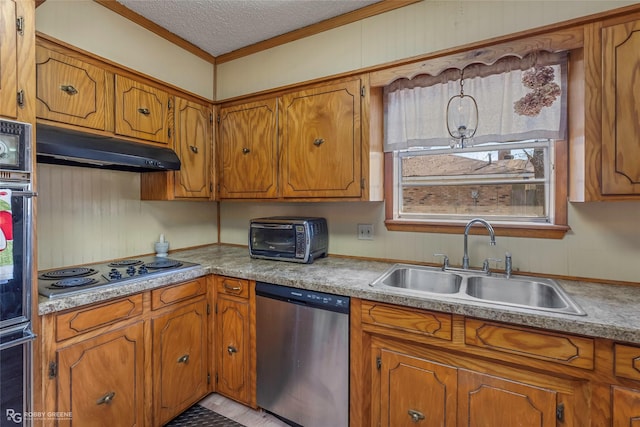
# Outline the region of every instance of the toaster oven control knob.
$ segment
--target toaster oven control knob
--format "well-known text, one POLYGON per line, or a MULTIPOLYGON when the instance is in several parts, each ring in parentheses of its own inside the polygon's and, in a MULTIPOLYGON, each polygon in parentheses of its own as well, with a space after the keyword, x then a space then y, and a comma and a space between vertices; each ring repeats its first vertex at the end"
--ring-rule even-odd
POLYGON ((121 279, 122 277, 121 273, 116 269, 114 268, 113 267, 109 273, 109 278, 113 280, 121 279))

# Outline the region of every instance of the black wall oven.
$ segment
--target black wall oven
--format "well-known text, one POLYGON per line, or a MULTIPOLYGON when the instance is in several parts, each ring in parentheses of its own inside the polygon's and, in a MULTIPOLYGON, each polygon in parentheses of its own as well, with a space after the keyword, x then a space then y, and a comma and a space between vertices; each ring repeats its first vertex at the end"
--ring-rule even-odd
POLYGON ((33 241, 33 217, 32 158, 31 154, 32 128, 30 124, 4 120, 0 120, 0 427, 11 426, 32 426, 32 342, 35 337, 32 331, 33 241))

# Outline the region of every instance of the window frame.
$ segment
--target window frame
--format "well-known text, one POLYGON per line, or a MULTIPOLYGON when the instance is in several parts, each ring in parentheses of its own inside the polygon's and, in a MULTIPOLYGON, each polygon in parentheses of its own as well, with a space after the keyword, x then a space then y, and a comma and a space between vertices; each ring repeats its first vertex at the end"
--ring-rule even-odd
POLYGON ((532 140, 503 143, 484 144, 465 148, 443 148, 432 147, 422 149, 418 148, 393 151, 394 171, 393 175, 394 189, 400 190, 393 194, 394 218, 410 221, 412 217, 419 221, 429 222, 447 220, 450 216, 458 218, 458 221, 467 221, 478 216, 482 216, 488 221, 497 222, 515 222, 523 224, 549 224, 554 222, 554 201, 552 197, 555 192, 555 164, 553 140, 532 140), (504 185, 509 184, 543 184, 545 188, 544 206, 546 214, 542 216, 490 215, 484 216, 484 214, 426 213, 412 212, 404 210, 404 189, 420 187, 429 188, 447 187, 459 185, 469 186, 474 185, 504 185), (460 155, 490 151, 529 149, 535 149, 543 147, 545 154, 545 171, 544 178, 535 178, 515 181, 496 178, 489 178, 481 179, 464 175, 452 175, 448 177, 428 177, 419 179, 409 177, 403 178, 403 171, 402 167, 404 159, 434 155, 460 155), (434 182, 434 185, 426 184, 420 185, 420 181, 434 182))
MULTIPOLYGON (((553 147, 555 162, 554 198, 552 205, 554 223, 519 223, 491 222, 497 236, 556 239, 562 239, 570 229, 568 225, 568 141, 554 141, 553 147)), ((394 199, 395 195, 394 170, 394 164, 393 153, 384 153, 384 183, 385 205, 385 226, 390 231, 418 232, 452 234, 463 234, 467 221, 453 220, 449 221, 429 220, 416 220, 394 219, 394 199)), ((470 233, 475 234, 474 228, 471 228, 470 233)))

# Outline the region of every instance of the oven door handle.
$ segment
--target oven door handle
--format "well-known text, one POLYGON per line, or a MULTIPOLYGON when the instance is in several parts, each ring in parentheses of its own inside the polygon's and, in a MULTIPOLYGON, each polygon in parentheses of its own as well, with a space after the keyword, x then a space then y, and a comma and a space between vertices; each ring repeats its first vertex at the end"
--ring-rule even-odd
POLYGON ((268 229, 292 229, 292 225, 290 224, 251 224, 251 228, 268 229))
POLYGON ((29 198, 37 197, 37 192, 27 191, 13 191, 12 194, 12 196, 29 198))
POLYGON ((0 344, 0 350, 1 350, 7 349, 33 340, 38 336, 29 330, 25 330, 24 333, 23 337, 3 343, 0 344))

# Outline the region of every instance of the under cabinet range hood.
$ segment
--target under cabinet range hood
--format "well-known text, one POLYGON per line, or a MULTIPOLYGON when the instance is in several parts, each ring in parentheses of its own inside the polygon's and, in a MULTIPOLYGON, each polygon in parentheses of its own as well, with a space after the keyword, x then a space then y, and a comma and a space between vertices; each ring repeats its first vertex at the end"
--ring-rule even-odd
POLYGON ((38 124, 36 128, 36 142, 37 162, 44 163, 97 168, 136 172, 179 170, 181 165, 180 160, 175 152, 168 148, 121 140, 111 137, 104 137, 38 124))

